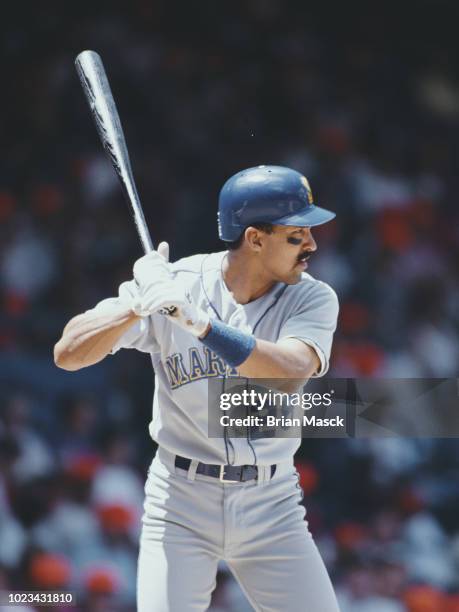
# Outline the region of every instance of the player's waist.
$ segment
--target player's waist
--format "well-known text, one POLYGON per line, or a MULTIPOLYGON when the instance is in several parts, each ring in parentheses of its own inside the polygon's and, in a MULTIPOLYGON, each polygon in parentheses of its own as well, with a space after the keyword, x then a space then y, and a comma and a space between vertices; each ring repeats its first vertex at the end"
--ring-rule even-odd
POLYGON ((169 471, 173 473, 179 471, 183 474, 192 479, 197 475, 225 483, 241 483, 253 481, 257 481, 266 482, 288 474, 292 474, 294 469, 292 457, 285 461, 278 463, 266 465, 255 464, 251 465, 235 465, 213 464, 205 463, 178 455, 172 453, 160 446, 157 451, 156 458, 167 467, 169 471))

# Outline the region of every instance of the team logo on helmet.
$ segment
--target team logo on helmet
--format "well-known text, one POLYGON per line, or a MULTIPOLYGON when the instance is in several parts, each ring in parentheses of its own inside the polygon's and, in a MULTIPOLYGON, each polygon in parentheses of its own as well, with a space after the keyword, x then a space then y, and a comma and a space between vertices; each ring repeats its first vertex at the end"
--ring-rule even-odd
POLYGON ((306 188, 308 200, 309 204, 313 205, 313 197, 312 192, 308 181, 305 176, 301 176, 301 179, 300 179, 304 187, 306 188))

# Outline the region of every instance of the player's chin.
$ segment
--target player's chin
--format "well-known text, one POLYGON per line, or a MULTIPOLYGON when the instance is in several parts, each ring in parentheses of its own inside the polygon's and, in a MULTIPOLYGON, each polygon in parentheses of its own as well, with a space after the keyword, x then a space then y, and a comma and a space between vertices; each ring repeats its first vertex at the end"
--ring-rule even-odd
POLYGON ((284 280, 285 283, 291 285, 296 284, 301 281, 302 277, 303 268, 295 267, 295 268, 284 280))

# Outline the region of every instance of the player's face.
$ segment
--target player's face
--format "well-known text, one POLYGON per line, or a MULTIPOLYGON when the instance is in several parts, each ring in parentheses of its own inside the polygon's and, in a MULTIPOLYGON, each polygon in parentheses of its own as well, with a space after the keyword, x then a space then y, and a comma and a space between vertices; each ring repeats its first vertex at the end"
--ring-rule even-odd
POLYGON ((264 235, 262 254, 265 269, 272 275, 273 280, 279 281, 289 284, 294 284, 300 281, 302 272, 306 270, 308 265, 307 261, 311 253, 317 250, 317 245, 312 235, 310 228, 305 227, 287 226, 275 225, 273 233, 264 235))

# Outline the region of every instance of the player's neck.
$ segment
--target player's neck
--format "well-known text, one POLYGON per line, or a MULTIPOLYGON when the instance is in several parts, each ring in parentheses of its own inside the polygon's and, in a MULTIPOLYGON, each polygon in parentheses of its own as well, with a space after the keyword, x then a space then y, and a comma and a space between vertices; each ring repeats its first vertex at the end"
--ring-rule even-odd
POLYGON ((266 276, 260 270, 255 261, 252 261, 243 254, 236 251, 229 251, 222 261, 222 277, 228 289, 232 294, 236 302, 240 304, 246 304, 257 299, 269 291, 275 283, 273 279, 266 276))

